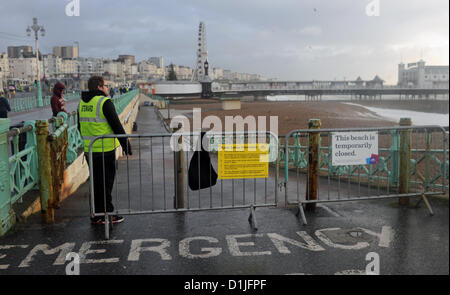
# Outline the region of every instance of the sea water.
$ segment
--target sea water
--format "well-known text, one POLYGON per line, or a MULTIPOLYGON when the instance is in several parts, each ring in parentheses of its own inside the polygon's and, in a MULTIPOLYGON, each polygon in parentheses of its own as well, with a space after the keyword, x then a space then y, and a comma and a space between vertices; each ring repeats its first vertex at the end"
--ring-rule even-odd
POLYGON ((445 114, 431 113, 421 112, 406 110, 392 109, 386 108, 370 107, 352 103, 345 103, 352 105, 357 105, 365 108, 373 112, 382 117, 395 122, 399 122, 400 118, 411 118, 413 125, 430 125, 449 126, 449 114, 445 114))

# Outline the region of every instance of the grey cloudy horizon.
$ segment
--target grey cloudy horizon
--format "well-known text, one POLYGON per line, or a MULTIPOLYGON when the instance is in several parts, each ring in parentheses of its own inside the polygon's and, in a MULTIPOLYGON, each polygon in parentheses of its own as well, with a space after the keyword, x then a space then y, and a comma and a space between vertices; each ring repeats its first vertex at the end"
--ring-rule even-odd
POLYGON ((286 0, 275 1, 255 0, 220 0, 214 1, 200 0, 132 1, 80 0, 80 16, 69 17, 64 13, 69 0, 20 0, 12 1, 0 0, 0 52, 6 52, 8 45, 34 45, 33 37, 26 37, 25 30, 35 16, 45 28, 47 36, 40 38, 40 52, 50 53, 53 46, 70 45, 78 40, 82 57, 95 57, 116 58, 120 54, 134 54, 138 62, 152 56, 163 56, 166 64, 171 63, 194 67, 199 21, 205 22, 209 66, 240 72, 260 74, 268 78, 276 78, 280 80, 352 80, 359 76, 365 79, 372 79, 377 74, 389 84, 397 83, 397 64, 401 61, 407 63, 423 59, 430 65, 449 65, 449 0, 379 0, 381 16, 367 16, 365 7, 374 0, 306 0, 302 1, 286 0))

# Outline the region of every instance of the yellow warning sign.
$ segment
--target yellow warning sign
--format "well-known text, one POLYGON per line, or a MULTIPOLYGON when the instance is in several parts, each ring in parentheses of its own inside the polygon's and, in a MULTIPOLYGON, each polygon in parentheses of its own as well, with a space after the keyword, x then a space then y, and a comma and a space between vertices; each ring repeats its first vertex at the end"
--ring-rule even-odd
POLYGON ((268 174, 269 144, 223 144, 218 152, 218 179, 232 179, 255 178, 267 178, 268 174))

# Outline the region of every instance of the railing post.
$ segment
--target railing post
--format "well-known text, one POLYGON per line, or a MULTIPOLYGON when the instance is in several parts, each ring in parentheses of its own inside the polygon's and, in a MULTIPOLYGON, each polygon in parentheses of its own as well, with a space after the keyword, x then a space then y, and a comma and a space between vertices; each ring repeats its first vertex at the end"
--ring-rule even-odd
POLYGON ((10 119, 0 119, 0 236, 3 236, 15 223, 16 218, 13 210, 12 209, 11 199, 10 176, 9 161, 8 144, 9 146, 8 137, 8 133, 10 125, 10 119))
POLYGON ((390 149, 391 159, 391 166, 389 180, 389 184, 392 188, 398 184, 399 166, 399 134, 397 130, 393 130, 391 131, 392 139, 392 144, 390 149))
POLYGON ((68 140, 68 115, 63 112, 59 112, 57 118, 61 119, 61 123, 55 133, 53 133, 52 140, 50 144, 51 151, 52 177, 52 185, 53 193, 51 194, 52 200, 53 208, 60 208, 61 199, 60 200, 64 179, 64 173, 66 165, 67 160, 68 140))
POLYGON ((426 142, 425 161, 425 175, 424 188, 424 192, 428 191, 430 184, 430 163, 431 157, 430 153, 432 140, 432 133, 427 130, 426 131, 426 142))
POLYGON ((47 120, 38 120, 36 123, 36 133, 37 143, 39 174, 39 186, 40 190, 41 210, 46 223, 50 223, 54 222, 54 213, 52 195, 52 182, 51 163, 50 144, 48 140, 49 132, 49 124, 47 120))
POLYGON ((298 169, 299 167, 300 169, 299 157, 300 137, 294 135, 294 168, 298 169))
MULTIPOLYGON (((306 195, 306 200, 317 200, 318 186, 319 162, 319 146, 320 132, 309 133, 308 158, 308 181, 306 195)), ((321 119, 310 119, 308 125, 308 129, 320 129, 321 125, 321 119)), ((307 203, 305 209, 309 211, 314 211, 316 207, 316 203, 307 203)))
POLYGON ((165 107, 167 108, 168 112, 168 118, 170 121, 170 103, 168 99, 166 100, 165 101, 165 107))
POLYGON ((40 77, 37 81, 37 107, 43 107, 44 105, 43 106, 42 92, 40 80, 40 77))
MULTIPOLYGON (((400 165, 399 178, 399 194, 409 193, 410 168, 411 150, 411 138, 412 130, 400 130, 400 162, 399 167, 400 165)), ((401 126, 411 126, 412 122, 410 118, 401 118, 399 124, 401 126)), ((399 205, 409 205, 410 199, 406 197, 407 198, 399 198, 399 205)))
MULTIPOLYGON (((174 208, 179 209, 185 208, 185 179, 184 156, 184 151, 182 147, 179 151, 174 151, 174 169, 175 189, 174 208)), ((179 135, 178 142, 183 147, 183 137, 179 135)), ((178 128, 172 128, 172 133, 175 132, 181 128, 181 124, 179 124, 178 128)))

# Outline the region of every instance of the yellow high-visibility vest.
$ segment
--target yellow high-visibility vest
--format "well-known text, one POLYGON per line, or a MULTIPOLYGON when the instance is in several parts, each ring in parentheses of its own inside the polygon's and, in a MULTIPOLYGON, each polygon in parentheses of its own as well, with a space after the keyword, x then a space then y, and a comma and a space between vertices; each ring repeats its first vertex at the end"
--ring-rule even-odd
MULTIPOLYGON (((110 98, 100 95, 94 97, 88 102, 81 101, 78 107, 81 135, 83 139, 84 147, 84 152, 89 152, 89 148, 91 141, 97 136, 114 134, 112 129, 103 113, 103 104, 110 98)), ((117 138, 106 138, 102 139, 99 139, 95 141, 92 147, 92 152, 106 152, 111 151, 118 147, 120 144, 117 138)))

